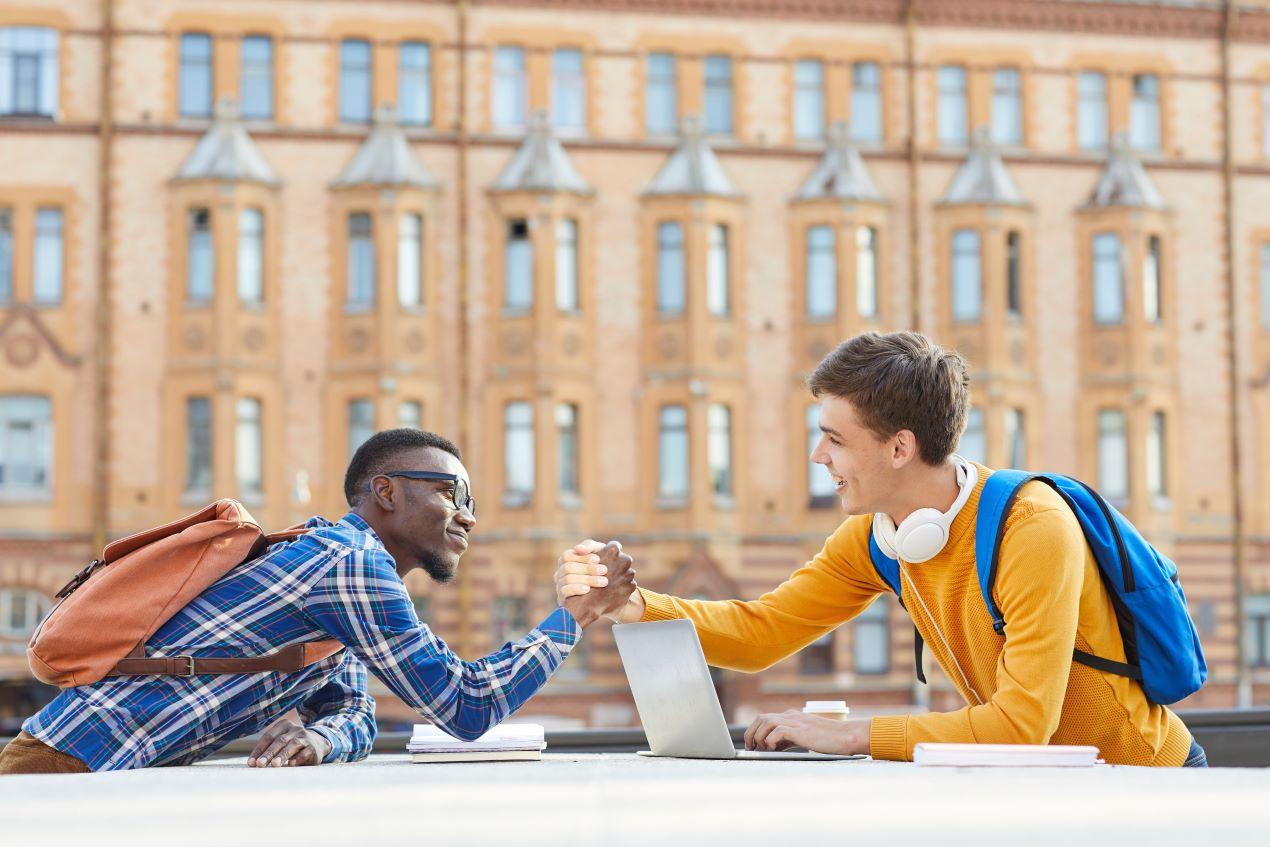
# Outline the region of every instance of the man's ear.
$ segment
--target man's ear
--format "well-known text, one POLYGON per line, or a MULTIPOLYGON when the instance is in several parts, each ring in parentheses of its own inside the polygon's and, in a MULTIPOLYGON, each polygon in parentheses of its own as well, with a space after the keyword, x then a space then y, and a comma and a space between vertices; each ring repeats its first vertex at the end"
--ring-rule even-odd
POLYGON ((893 468, 897 470, 905 466, 917 456, 919 451, 917 440, 913 432, 903 428, 893 436, 892 449, 892 460, 893 468))
POLYGON ((397 492, 391 477, 383 476, 374 476, 371 481, 371 494, 377 505, 382 511, 389 512, 395 511, 395 497, 397 492))

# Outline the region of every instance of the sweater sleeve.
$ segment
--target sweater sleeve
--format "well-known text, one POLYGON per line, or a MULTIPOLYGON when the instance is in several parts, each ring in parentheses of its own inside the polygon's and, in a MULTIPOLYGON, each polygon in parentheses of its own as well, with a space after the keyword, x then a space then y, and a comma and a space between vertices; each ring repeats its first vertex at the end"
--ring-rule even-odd
POLYGON ((746 672, 760 671, 795 652, 863 611, 886 586, 872 568, 867 546, 869 515, 850 518, 828 539, 819 553, 778 587, 754 601, 711 601, 687 600, 641 589, 646 606, 643 621, 685 618, 694 621, 708 664, 746 672))
POLYGON ((916 743, 928 742, 1047 744, 1058 726, 1071 667, 1084 570, 1085 543, 1075 516, 1065 509, 1047 509, 1023 516, 1003 535, 995 592, 1005 623, 1005 642, 996 666, 996 691, 987 702, 947 713, 873 717, 871 725, 871 753, 876 759, 911 760, 916 743))

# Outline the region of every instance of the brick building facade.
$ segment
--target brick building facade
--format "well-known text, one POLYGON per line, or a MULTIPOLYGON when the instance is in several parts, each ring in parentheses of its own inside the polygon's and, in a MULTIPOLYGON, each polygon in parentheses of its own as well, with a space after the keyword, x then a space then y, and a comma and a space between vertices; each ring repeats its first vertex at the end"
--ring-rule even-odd
MULTIPOLYGON (((767 0, 542 2, 25 0, 0 7, 0 687, 6 718, 30 708, 23 640, 55 590, 105 539, 171 519, 216 496, 240 496, 269 528, 344 509, 340 484, 350 448, 375 429, 418 424, 460 441, 481 507, 476 540, 453 587, 411 578, 421 614, 465 657, 476 657, 533 623, 552 605, 550 580, 559 550, 585 536, 622 538, 649 586, 690 596, 755 598, 815 552, 841 516, 806 461, 810 402, 800 380, 838 340, 865 329, 917 328, 962 351, 973 365, 975 412, 962 451, 994 466, 1046 467, 1095 481, 1179 563, 1211 664, 1210 683, 1193 705, 1227 705, 1270 698, 1270 184, 1270 5, 1036 1, 767 0), (1235 583, 1246 586, 1242 629, 1235 583)), ((908 617, 885 597, 863 618, 761 675, 718 674, 729 719, 833 694, 866 711, 950 703, 946 685, 914 686, 908 617)), ((595 725, 631 723, 634 715, 609 634, 600 630, 525 713, 595 725)), ((385 721, 410 718, 385 694, 385 721)))

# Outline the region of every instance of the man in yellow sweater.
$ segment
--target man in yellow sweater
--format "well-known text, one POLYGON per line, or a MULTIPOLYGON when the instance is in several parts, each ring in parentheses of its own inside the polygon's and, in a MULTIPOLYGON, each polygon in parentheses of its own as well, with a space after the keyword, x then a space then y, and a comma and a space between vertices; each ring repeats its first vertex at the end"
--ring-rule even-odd
MULTIPOLYGON (((639 589, 615 618, 626 623, 685 618, 693 620, 709 664, 750 673, 770 667, 856 616, 888 588, 870 560, 870 536, 900 560, 901 599, 923 639, 968 705, 954 712, 836 721, 792 711, 758 716, 746 732, 746 748, 773 750, 796 745, 827 753, 867 753, 878 759, 910 760, 919 742, 1091 744, 1111 763, 1170 766, 1206 764, 1203 751, 1174 712, 1148 700, 1138 682, 1073 662, 1073 648, 1122 663, 1127 659, 1112 604, 1077 519, 1060 496, 1043 482, 1027 483, 1008 512, 1000 546, 994 596, 1008 626, 997 635, 977 581, 974 537, 980 492, 991 470, 953 455, 969 414, 969 380, 964 359, 915 332, 857 335, 828 355, 807 380, 811 393, 821 401, 821 439, 810 457, 830 471, 847 517, 815 557, 781 585, 754 601, 695 601, 639 589)), ((596 541, 564 551, 556 579, 561 599, 605 583, 596 541)))

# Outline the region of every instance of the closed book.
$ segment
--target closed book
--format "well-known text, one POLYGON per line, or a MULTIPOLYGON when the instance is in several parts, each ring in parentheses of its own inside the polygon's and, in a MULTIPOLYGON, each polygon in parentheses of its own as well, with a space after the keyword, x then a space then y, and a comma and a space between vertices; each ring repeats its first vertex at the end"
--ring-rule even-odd
POLYGON ((458 753, 469 754, 480 751, 490 752, 513 751, 540 751, 546 747, 543 726, 535 724, 506 724, 491 729, 475 740, 463 741, 452 737, 432 725, 416 725, 407 746, 408 753, 458 753))
POLYGON ((1088 767, 1099 763, 1099 749, 1092 746, 990 744, 964 744, 923 742, 916 745, 914 751, 914 762, 919 765, 932 766, 975 767, 1088 767))
POLYGON ((436 752, 414 753, 410 756, 412 763, 446 763, 469 762, 524 761, 541 761, 541 750, 510 750, 496 751, 482 750, 465 752, 436 752))

